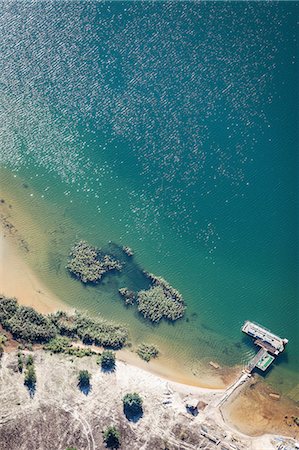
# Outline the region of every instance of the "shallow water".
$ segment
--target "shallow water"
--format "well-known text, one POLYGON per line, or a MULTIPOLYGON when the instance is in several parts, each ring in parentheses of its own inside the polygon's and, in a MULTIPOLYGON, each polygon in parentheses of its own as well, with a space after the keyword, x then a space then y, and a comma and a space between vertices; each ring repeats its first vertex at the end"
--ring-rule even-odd
POLYGON ((293 3, 175 3, 69 2, 12 2, 3 6, 1 51, 5 69, 1 72, 1 141, 3 190, 11 192, 20 208, 29 212, 33 220, 26 232, 32 247, 27 259, 51 289, 67 303, 130 324, 132 342, 149 341, 160 345, 166 362, 179 358, 187 371, 196 373, 199 360, 215 359, 222 364, 244 364, 255 350, 239 330, 243 321, 251 318, 290 340, 286 351, 266 378, 279 389, 294 397, 295 374, 299 367, 298 349, 297 233, 296 200, 297 196, 296 149, 298 138, 296 105, 298 98, 296 50, 298 5, 293 3), (174 325, 164 323, 154 326, 142 320, 133 309, 124 307, 116 292, 120 286, 136 285, 137 266, 164 277, 184 295, 188 308, 186 318, 174 325), (80 237, 104 247, 109 241, 134 248, 136 266, 120 276, 108 276, 99 287, 85 287, 68 276, 65 267, 70 246, 80 237))

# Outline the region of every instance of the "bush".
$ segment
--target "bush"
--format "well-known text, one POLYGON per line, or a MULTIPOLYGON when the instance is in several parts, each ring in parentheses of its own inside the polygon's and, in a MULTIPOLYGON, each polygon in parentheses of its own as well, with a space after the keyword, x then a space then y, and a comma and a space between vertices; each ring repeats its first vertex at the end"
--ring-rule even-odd
POLYGON ((6 322, 15 314, 18 308, 17 300, 13 298, 7 298, 3 296, 0 296, 0 323, 5 327, 6 322))
POLYGON ((109 426, 103 433, 103 438, 105 445, 106 443, 107 448, 114 449, 116 449, 120 447, 121 442, 121 438, 120 433, 115 426, 109 426))
POLYGON ((126 416, 137 416, 143 413, 143 409, 142 407, 143 403, 142 399, 139 394, 135 393, 129 393, 124 396, 123 401, 124 413, 125 411, 126 416))
MULTIPOLYGON (((107 321, 100 317, 92 318, 86 315, 77 312, 71 315, 64 312, 60 312, 48 315, 44 315, 37 312, 31 307, 18 306, 16 299, 8 299, 0 295, 0 324, 7 330, 12 332, 14 339, 21 339, 26 343, 26 347, 30 349, 30 343, 35 342, 46 344, 52 342, 46 349, 57 353, 67 347, 67 340, 58 339, 59 334, 74 339, 80 338, 86 344, 92 344, 117 349, 124 346, 128 337, 128 331, 124 326, 111 322, 107 321)), ((85 351, 87 355, 94 354, 90 351, 85 351)), ((18 347, 24 349, 24 344, 18 347)))
POLYGON ((10 315, 10 318, 6 318, 2 323, 3 327, 7 329, 11 332, 14 338, 23 340, 29 342, 38 342, 42 343, 48 341, 56 335, 57 331, 55 327, 48 317, 39 313, 30 307, 21 306, 17 306, 15 310, 13 307, 14 313, 10 315))
POLYGON ((69 338, 63 336, 59 336, 52 339, 46 344, 45 344, 43 348, 54 353, 60 353, 65 352, 67 348, 71 346, 71 342, 69 338))
POLYGON ((100 359, 102 369, 107 370, 113 370, 115 367, 115 353, 109 350, 107 350, 103 352, 100 359))
POLYGON ((152 358, 156 358, 158 356, 159 352, 159 351, 154 345, 150 345, 142 343, 138 346, 137 353, 139 357, 147 362, 149 362, 152 358))
POLYGON ((3 347, 0 345, 0 360, 2 358, 4 351, 3 347))
POLYGON ((82 370, 79 372, 78 379, 78 384, 80 388, 82 388, 89 387, 90 385, 91 374, 86 370, 82 370))
POLYGON ((126 342, 128 335, 128 330, 124 327, 115 323, 107 321, 100 317, 92 318, 84 314, 77 312, 71 316, 63 312, 59 312, 50 316, 52 322, 58 330, 59 333, 74 338, 80 338, 84 344, 95 344, 100 346, 109 347, 116 349, 121 348, 126 342))
POLYGON ((27 367, 34 364, 33 356, 32 355, 28 355, 26 361, 26 365, 27 367))
POLYGON ((5 344, 7 341, 7 336, 2 334, 0 334, 0 345, 5 345, 5 344))

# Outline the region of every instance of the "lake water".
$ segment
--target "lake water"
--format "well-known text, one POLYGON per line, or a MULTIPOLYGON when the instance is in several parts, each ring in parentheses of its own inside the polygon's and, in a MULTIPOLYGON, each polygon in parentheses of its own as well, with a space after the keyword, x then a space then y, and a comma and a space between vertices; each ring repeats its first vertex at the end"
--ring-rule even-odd
POLYGON ((1 4, 1 129, 1 177, 4 190, 10 190, 33 219, 31 240, 41 232, 34 244, 40 249, 27 256, 28 260, 48 286, 67 303, 126 323, 130 326, 132 342, 147 341, 156 343, 162 348, 165 360, 180 359, 188 371, 196 372, 198 361, 214 359, 226 365, 244 364, 255 350, 239 330, 245 319, 255 320, 290 341, 287 349, 267 376, 268 381, 293 398, 298 397, 296 376, 299 366, 298 346, 298 234, 297 211, 298 89, 298 4, 294 2, 206 2, 24 2, 1 4), (139 266, 164 277, 183 294, 187 305, 186 318, 173 325, 164 323, 154 326, 142 320, 133 309, 125 308, 117 293, 120 286, 137 287, 136 274, 139 266), (80 237, 97 246, 105 246, 110 241, 133 248, 136 254, 131 269, 119 276, 108 276, 99 287, 84 287, 70 277, 65 268, 70 247, 80 237))

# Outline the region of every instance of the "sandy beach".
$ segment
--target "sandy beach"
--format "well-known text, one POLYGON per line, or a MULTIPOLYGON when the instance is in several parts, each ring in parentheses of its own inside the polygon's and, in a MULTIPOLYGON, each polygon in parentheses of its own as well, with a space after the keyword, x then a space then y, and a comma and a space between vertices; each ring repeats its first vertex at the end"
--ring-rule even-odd
POLYGON ((0 238, 0 266, 1 292, 7 296, 12 297, 16 297, 21 304, 34 307, 34 308, 43 313, 48 313, 56 311, 61 308, 66 309, 66 306, 52 293, 44 286, 31 269, 23 260, 20 252, 13 243, 9 239, 5 238, 2 231, 0 238))

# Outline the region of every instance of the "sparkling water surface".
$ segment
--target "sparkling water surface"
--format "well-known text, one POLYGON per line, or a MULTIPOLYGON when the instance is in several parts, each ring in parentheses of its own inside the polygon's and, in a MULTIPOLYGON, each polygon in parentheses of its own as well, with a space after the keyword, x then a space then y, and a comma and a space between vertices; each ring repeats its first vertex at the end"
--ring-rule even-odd
POLYGON ((158 343, 166 357, 181 359, 187 370, 194 370, 198 360, 215 359, 227 365, 244 364, 254 350, 239 329, 245 319, 257 321, 290 340, 287 350, 265 378, 290 395, 294 395, 298 359, 297 186, 296 154, 298 147, 298 62, 298 4, 290 2, 206 2, 24 2, 1 3, 0 137, 3 187, 12 191, 43 232, 40 255, 28 255, 28 260, 51 289, 67 303, 130 324, 132 342, 146 340, 158 343), (141 319, 133 309, 125 308, 116 291, 121 286, 137 287, 138 266, 162 276, 182 292, 188 306, 186 318, 174 325, 163 323, 155 327, 141 319), (132 247, 136 254, 132 268, 118 277, 107 277, 100 287, 84 287, 68 276, 65 265, 70 246, 80 237, 103 247, 110 241, 132 247))

